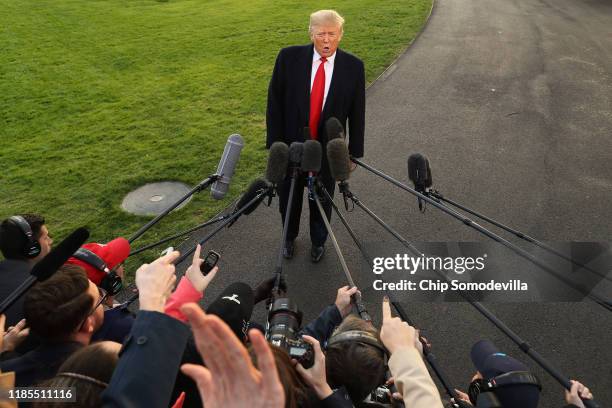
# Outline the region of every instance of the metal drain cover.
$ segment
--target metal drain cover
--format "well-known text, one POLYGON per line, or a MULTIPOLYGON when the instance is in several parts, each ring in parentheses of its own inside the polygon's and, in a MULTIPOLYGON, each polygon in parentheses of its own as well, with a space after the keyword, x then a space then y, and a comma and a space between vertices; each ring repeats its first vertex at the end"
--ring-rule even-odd
MULTIPOLYGON (((181 182, 164 181, 164 182, 148 183, 129 193, 124 197, 121 206, 124 211, 137 215, 145 215, 154 216, 160 214, 191 190, 191 187, 181 182)), ((186 205, 191 199, 191 197, 176 208, 179 209, 186 205)))

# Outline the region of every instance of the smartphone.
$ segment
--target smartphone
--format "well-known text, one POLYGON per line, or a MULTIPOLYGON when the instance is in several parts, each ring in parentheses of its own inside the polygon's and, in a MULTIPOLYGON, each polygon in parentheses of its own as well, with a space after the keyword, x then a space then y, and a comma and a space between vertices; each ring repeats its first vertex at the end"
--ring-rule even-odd
POLYGON ((204 276, 205 276, 217 265, 219 258, 220 260, 220 255, 216 252, 212 250, 210 250, 206 256, 203 263, 200 265, 200 269, 204 276))

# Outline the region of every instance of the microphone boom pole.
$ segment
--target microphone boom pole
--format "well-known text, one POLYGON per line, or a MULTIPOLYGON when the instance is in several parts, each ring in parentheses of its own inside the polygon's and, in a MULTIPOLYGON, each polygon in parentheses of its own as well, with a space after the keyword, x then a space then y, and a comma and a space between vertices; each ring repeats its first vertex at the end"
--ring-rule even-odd
MULTIPOLYGON (((469 295, 462 291, 458 291, 460 295, 494 325, 508 337, 526 354, 531 358, 554 378, 564 387, 569 391, 571 388, 571 384, 568 378, 555 368, 551 364, 513 331, 502 321, 479 302, 475 301, 469 297, 469 295)), ((355 204, 361 208, 415 255, 420 256, 422 255, 420 251, 387 224, 362 203, 352 193, 348 196, 355 204)), ((600 406, 593 400, 582 400, 587 408, 597 408, 600 406)), ((436 269, 432 270, 447 282, 449 282, 449 278, 443 273, 436 269)))
POLYGON ((442 194, 435 190, 431 190, 427 194, 438 200, 445 202, 485 221, 515 235, 517 237, 537 246, 575 265, 599 276, 607 280, 612 281, 612 279, 601 273, 569 257, 546 244, 521 232, 488 217, 443 196, 442 194))
POLYGON ((366 169, 400 188, 420 198, 446 213, 459 220, 469 227, 474 229, 497 242, 503 245, 555 277, 562 282, 581 293, 609 311, 612 311, 612 303, 586 290, 583 285, 577 284, 562 276, 528 252, 498 235, 488 230, 472 220, 429 197, 409 187, 390 176, 355 158, 351 158, 352 161, 366 169))
MULTIPOLYGON (((446 376, 438 364, 436 359, 425 339, 419 335, 419 340, 423 346, 423 353, 428 363, 442 384, 448 396, 454 399, 453 408, 459 408, 468 407, 458 397, 454 389, 447 380, 446 376)), ((358 248, 360 252, 369 265, 372 266, 372 257, 367 254, 367 252, 357 237, 354 231, 350 226, 329 194, 326 189, 322 189, 326 197, 332 203, 332 207, 358 248)), ((394 294, 385 287, 385 291, 392 305, 402 320, 414 327, 417 327, 405 311, 400 302, 396 300, 394 294)), ((347 193, 346 197, 350 198, 353 194, 346 188, 347 193)), ((384 282, 384 278, 380 275, 380 279, 384 282)))

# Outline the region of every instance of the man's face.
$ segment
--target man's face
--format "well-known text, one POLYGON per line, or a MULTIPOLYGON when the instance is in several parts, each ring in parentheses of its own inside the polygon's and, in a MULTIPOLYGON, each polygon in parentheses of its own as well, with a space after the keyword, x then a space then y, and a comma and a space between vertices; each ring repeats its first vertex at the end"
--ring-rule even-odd
POLYGON ((49 234, 48 230, 45 225, 43 225, 40 230, 40 236, 38 239, 39 242, 41 247, 41 251, 40 255, 37 256, 37 258, 41 258, 47 255, 51 250, 53 241, 49 234))
POLYGON ((103 304, 99 303, 103 295, 100 291, 97 285, 90 280, 89 285, 88 291, 94 300, 94 305, 98 305, 91 315, 93 318, 93 332, 97 331, 102 325, 104 320, 104 309, 103 304))
POLYGON ((315 49, 322 57, 329 58, 336 52, 339 43, 342 37, 342 31, 339 25, 322 25, 313 27, 313 30, 311 35, 311 39, 314 45, 315 49))

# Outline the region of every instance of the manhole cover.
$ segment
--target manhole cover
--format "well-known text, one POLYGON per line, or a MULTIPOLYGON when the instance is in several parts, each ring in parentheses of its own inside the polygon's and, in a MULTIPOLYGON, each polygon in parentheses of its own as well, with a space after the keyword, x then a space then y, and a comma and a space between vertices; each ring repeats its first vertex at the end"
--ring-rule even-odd
MULTIPOLYGON (((176 182, 166 181, 146 184, 127 194, 124 198, 121 206, 124 211, 137 215, 148 215, 152 216, 160 214, 191 190, 191 187, 181 182, 176 182)), ((181 208, 191 200, 191 197, 181 204, 177 209, 181 208)))

